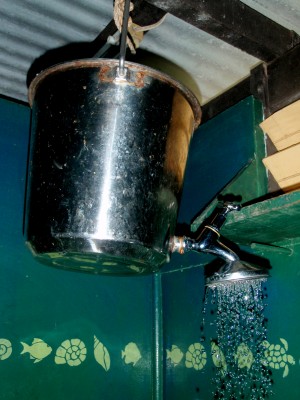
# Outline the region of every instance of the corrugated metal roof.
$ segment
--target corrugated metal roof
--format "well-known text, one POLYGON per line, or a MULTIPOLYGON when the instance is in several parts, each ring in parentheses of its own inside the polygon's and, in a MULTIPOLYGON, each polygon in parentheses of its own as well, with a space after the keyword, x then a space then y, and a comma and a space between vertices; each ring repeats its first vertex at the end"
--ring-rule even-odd
POLYGON ((271 19, 284 27, 288 29, 293 30, 300 35, 300 0, 240 0, 245 4, 271 19))
MULTIPOLYGON (((27 102, 27 92, 26 79, 27 73, 34 60, 44 54, 47 50, 57 48, 73 42, 91 42, 106 26, 113 17, 113 0, 108 0, 2 0, 0 8, 0 94, 27 102)), ((235 84, 249 74, 250 70, 259 60, 212 36, 168 14, 162 25, 146 34, 135 61, 140 61, 166 72, 184 83, 195 92, 203 104, 235 84)), ((279 0, 275 1, 265 0, 244 0, 243 2, 290 29, 300 33, 300 2, 296 0, 279 0)))
POLYGON ((59 0, 1 0, 0 10, 0 93, 7 96, 21 100, 27 101, 27 95, 26 78, 28 70, 35 59, 47 51, 73 42, 86 41, 92 41, 109 22, 112 18, 113 6, 112 1, 83 0, 79 1, 59 0))
POLYGON ((249 74, 251 68, 260 62, 258 59, 212 36, 169 14, 163 24, 146 35, 141 47, 149 51, 155 55, 161 56, 161 58, 152 55, 153 59, 147 58, 146 63, 163 70, 182 82, 193 91, 200 101, 203 104, 221 93, 241 80, 249 74))

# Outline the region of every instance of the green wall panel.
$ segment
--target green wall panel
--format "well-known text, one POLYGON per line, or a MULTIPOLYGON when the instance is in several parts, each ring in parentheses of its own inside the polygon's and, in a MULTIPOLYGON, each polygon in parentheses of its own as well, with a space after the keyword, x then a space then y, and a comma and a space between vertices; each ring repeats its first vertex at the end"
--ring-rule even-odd
MULTIPOLYGON (((266 193, 266 174, 260 162, 264 155, 263 137, 257 125, 261 118, 261 111, 258 104, 250 97, 207 123, 197 132, 193 142, 187 171, 180 217, 187 225, 196 212, 219 193, 240 195, 243 201, 258 202, 241 211, 241 215, 232 213, 229 218, 230 222, 224 226, 224 235, 239 243, 248 243, 252 246, 244 249, 269 260, 272 267, 271 277, 264 285, 264 292, 267 296, 265 314, 268 329, 267 338, 270 344, 276 346, 287 356, 285 363, 277 369, 270 366, 273 383, 273 400, 296 400, 300 398, 299 378, 300 374, 299 316, 300 308, 300 240, 294 239, 284 242, 278 242, 281 233, 289 231, 288 226, 293 226, 289 237, 298 236, 295 227, 297 225, 295 200, 300 196, 296 193, 260 203, 258 198, 266 193), (250 227, 257 237, 263 239, 264 235, 278 239, 272 246, 252 242, 251 235, 245 235, 243 230, 239 230, 242 216, 245 227, 250 227), (278 212, 278 203, 285 201, 284 208, 286 214, 278 212), (264 204, 264 214, 256 211, 262 209, 264 204), (259 224, 255 225, 259 216, 259 224)), ((212 258, 203 254, 189 253, 183 256, 173 255, 171 262, 163 270, 164 340, 165 385, 164 400, 212 400, 214 389, 212 380, 216 375, 216 369, 212 361, 210 340, 216 339, 216 319, 215 308, 208 303, 205 315, 205 325, 203 330, 203 299, 205 291, 204 280, 204 266, 210 262, 212 258), (189 352, 199 348, 207 357, 202 369, 195 369, 189 361, 189 352)), ((193 230, 195 231, 211 211, 210 206, 194 223, 193 230)))
POLYGON ((226 187, 224 194, 231 194, 240 197, 240 201, 245 202, 266 194, 267 183, 265 170, 261 160, 264 155, 264 138, 258 124, 262 119, 262 107, 253 97, 249 97, 199 127, 195 133, 191 143, 185 179, 182 202, 178 219, 180 223, 190 223, 203 209, 216 196, 226 187), (239 173, 241 174, 236 181, 227 187, 229 183, 239 173))
MULTIPOLYGON (((212 258, 201 254, 173 255, 171 263, 164 267, 162 275, 162 294, 158 276, 128 278, 98 277, 46 267, 36 262, 25 245, 22 230, 29 128, 29 111, 27 107, 0 99, 0 183, 1 187, 0 208, 0 250, 0 361, 1 379, 0 399, 45 400, 69 399, 78 400, 113 400, 121 398, 127 400, 208 400, 213 399, 212 379, 215 373, 210 353, 210 340, 216 336, 214 309, 208 306, 203 330, 203 313, 204 283, 203 268, 212 258), (189 353, 200 347, 206 355, 205 365, 198 370, 188 361, 189 353), (94 354, 95 338, 97 346, 94 354), (160 347, 163 341, 163 353, 160 347)), ((255 122, 253 115, 256 106, 252 99, 248 99, 225 113, 225 120, 212 121, 196 134, 192 145, 179 222, 188 223, 242 169, 250 162, 251 174, 242 171, 234 188, 252 199, 264 191, 264 177, 259 168, 253 164, 258 149, 255 137, 250 138, 255 122), (247 194, 247 181, 254 176, 260 181, 250 186, 247 194), (217 140, 221 128, 222 138, 217 140)), ((300 396, 298 381, 300 370, 299 322, 300 294, 300 243, 297 238, 276 244, 282 248, 278 252, 269 246, 253 247, 258 254, 269 259, 272 267, 271 277, 265 285, 268 305, 265 312, 268 323, 268 339, 271 344, 283 346, 287 342, 288 348, 284 350, 289 356, 288 368, 272 369, 274 400, 298 400, 300 396)))
POLYGON ((0 399, 45 400, 69 399, 73 400, 152 399, 153 383, 152 377, 153 319, 153 277, 119 278, 100 276, 93 276, 46 267, 37 263, 25 245, 22 230, 29 127, 29 108, 0 99, 0 183, 1 187, 0 208, 0 247, 1 251, 0 266, 0 358, 1 381, 0 399), (95 336, 97 346, 94 354, 95 336))
POLYGON ((183 399, 190 400, 203 399, 207 400, 212 399, 212 385, 210 381, 211 374, 208 362, 202 370, 196 370, 193 368, 187 368, 185 363, 187 354, 189 347, 196 343, 199 343, 207 347, 204 339, 204 333, 201 329, 203 319, 203 315, 202 311, 203 307, 204 287, 203 268, 199 267, 185 269, 181 272, 176 272, 163 274, 163 288, 164 320, 165 372, 165 388, 164 399, 168 399, 176 400, 183 399), (176 353, 179 353, 180 358, 176 358, 176 353), (173 356, 175 357, 175 361, 172 361, 173 356))
MULTIPOLYGON (((203 267, 191 267, 180 270, 163 274, 164 333, 165 381, 165 394, 164 399, 171 400, 213 400, 214 387, 212 380, 216 375, 216 370, 212 361, 210 340, 216 339, 216 316, 215 309, 211 304, 211 294, 209 298, 205 314, 202 313, 204 304, 203 300, 205 291, 203 267), (191 345, 197 343, 201 344, 206 354, 206 362, 203 368, 199 370, 186 365, 187 354, 191 345), (205 322, 204 329, 202 325, 204 317, 205 322)), ((279 347, 282 352, 288 356, 287 361, 277 369, 270 366, 273 394, 270 398, 274 400, 280 400, 285 398, 291 400, 298 400, 300 396, 299 378, 300 374, 300 344, 299 340, 300 320, 299 316, 300 308, 300 240, 292 240, 291 241, 278 243, 280 247, 277 253, 273 248, 262 247, 262 251, 255 254, 269 259, 272 267, 268 281, 263 286, 266 297, 264 314, 267 321, 267 339, 270 344, 279 347), (283 253, 282 248, 288 250, 283 253)))
POLYGON ((294 361, 293 363, 287 363, 288 369, 288 375, 283 378, 284 368, 277 369, 272 369, 274 384, 273 388, 274 392, 272 399, 277 400, 285 398, 291 400, 295 400, 300 398, 300 388, 299 384, 300 368, 300 343, 299 339, 300 323, 300 266, 300 243, 299 238, 288 242, 281 243, 279 244, 292 252, 285 254, 278 252, 265 250, 261 255, 269 259, 273 270, 270 271, 271 277, 267 283, 267 299, 266 316, 268 319, 268 342, 282 345, 281 338, 286 340, 288 344, 288 349, 286 353, 292 356, 294 361))

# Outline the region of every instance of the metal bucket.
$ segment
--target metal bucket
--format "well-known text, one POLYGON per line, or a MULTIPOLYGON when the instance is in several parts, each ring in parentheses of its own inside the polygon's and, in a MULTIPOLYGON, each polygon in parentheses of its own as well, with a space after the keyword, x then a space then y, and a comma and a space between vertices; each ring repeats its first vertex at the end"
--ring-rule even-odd
POLYGON ((35 255, 41 262, 58 267, 94 273, 128 274, 157 271, 168 259, 168 238, 174 233, 190 139, 194 129, 199 123, 201 113, 198 101, 188 90, 164 74, 134 63, 126 63, 127 74, 123 80, 117 74, 118 60, 80 60, 55 66, 43 72, 34 79, 29 89, 29 100, 32 107, 32 126, 25 227, 27 242, 35 255))

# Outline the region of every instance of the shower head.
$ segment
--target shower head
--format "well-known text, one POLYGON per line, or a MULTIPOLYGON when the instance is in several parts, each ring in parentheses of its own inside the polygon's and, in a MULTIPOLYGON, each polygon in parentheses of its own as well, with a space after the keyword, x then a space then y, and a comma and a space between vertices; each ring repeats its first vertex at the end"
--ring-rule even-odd
POLYGON ((252 263, 237 259, 232 261, 227 262, 216 272, 206 277, 206 286, 212 288, 232 283, 244 281, 261 280, 266 280, 269 276, 268 269, 260 267, 252 263))

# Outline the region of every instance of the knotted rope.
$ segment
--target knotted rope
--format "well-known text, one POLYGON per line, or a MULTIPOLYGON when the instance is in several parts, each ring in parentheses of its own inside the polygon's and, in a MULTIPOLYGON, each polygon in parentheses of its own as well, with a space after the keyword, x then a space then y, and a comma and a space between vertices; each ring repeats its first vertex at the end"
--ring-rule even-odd
MULTIPOLYGON (((145 26, 140 26, 134 23, 133 22, 131 17, 129 15, 128 24, 128 30, 130 37, 127 34, 127 44, 132 54, 136 54, 136 48, 139 47, 144 35, 143 32, 153 29, 159 26, 164 20, 165 16, 157 22, 153 24, 145 26)), ((114 20, 117 28, 120 32, 122 31, 123 17, 125 2, 125 0, 115 0, 114 5, 114 20)), ((130 12, 132 12, 134 8, 134 4, 130 1, 130 12)))

